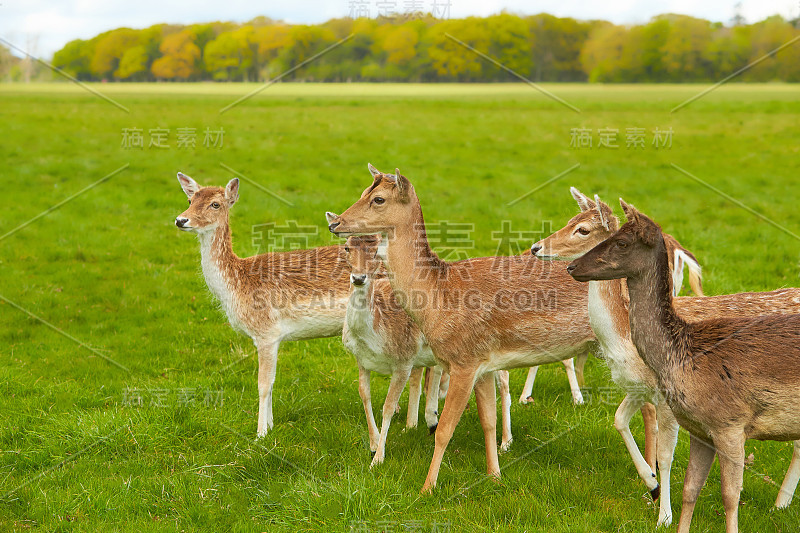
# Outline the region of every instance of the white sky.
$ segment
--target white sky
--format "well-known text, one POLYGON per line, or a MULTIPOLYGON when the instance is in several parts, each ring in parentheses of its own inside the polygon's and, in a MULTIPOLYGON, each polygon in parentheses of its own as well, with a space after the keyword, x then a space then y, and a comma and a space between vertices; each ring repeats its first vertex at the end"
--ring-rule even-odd
MULTIPOLYGON (((529 14, 544 12, 581 19, 603 19, 625 24, 645 22, 654 15, 669 12, 686 14, 715 21, 728 22, 733 15, 737 0, 605 0, 298 0, 258 2, 251 0, 229 0, 200 3, 172 0, 0 0, 0 37, 40 57, 48 58, 70 40, 78 38, 87 39, 103 31, 123 26, 141 28, 160 22, 189 23, 228 20, 242 22, 260 15, 295 23, 316 23, 337 17, 348 16, 354 3, 362 3, 375 17, 382 3, 395 6, 394 11, 405 11, 407 5, 422 6, 422 10, 429 11, 432 3, 450 3, 449 18, 458 18, 471 15, 485 16, 506 9, 514 13, 529 14)), ((741 0, 741 11, 748 22, 755 22, 774 14, 780 14, 787 18, 797 17, 800 12, 800 0, 741 0)))

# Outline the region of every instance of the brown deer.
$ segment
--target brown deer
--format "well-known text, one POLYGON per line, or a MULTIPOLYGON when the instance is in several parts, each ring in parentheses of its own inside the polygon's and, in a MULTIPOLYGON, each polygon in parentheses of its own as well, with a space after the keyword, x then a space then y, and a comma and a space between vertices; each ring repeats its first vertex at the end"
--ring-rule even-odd
MULTIPOLYGON (((614 380, 627 394, 615 415, 615 426, 620 433, 639 473, 654 496, 662 492, 658 525, 670 525, 672 518, 670 495, 670 470, 677 437, 678 424, 668 406, 659 393, 656 377, 639 356, 631 339, 628 312, 628 293, 623 279, 589 281, 589 319, 614 380), (630 420, 640 408, 645 420, 645 458, 641 453, 630 430, 630 420), (660 487, 655 478, 656 448, 661 482, 660 487)), ((591 200, 575 188, 570 189, 581 210, 565 227, 534 244, 530 250, 543 259, 572 260, 581 256, 619 230, 619 221, 610 208, 596 196, 591 200)), ((679 315, 690 322, 717 317, 754 316, 770 313, 800 313, 800 289, 784 289, 765 293, 747 293, 700 298, 696 297, 677 297, 672 301, 679 315)), ((674 270, 682 267, 680 260, 689 267, 690 283, 696 292, 701 292, 700 269, 691 253, 682 248, 672 236, 663 234, 673 281, 673 296, 681 282, 674 270)), ((784 507, 791 501, 797 480, 795 476, 794 483, 784 483, 775 506, 784 507)), ((800 469, 800 454, 793 459, 800 469)))
POLYGON ((241 259, 233 252, 229 216, 230 210, 239 197, 239 179, 233 179, 224 187, 201 187, 189 176, 178 172, 178 181, 189 199, 190 207, 175 219, 178 229, 196 234, 200 242, 202 272, 210 291, 219 301, 232 327, 246 334, 253 340, 258 352, 258 384, 259 402, 257 436, 264 436, 273 426, 272 393, 275 379, 279 345, 285 341, 341 335, 349 289, 348 269, 339 245, 313 249, 266 253, 241 259))
MULTIPOLYGON (((703 296, 701 267, 694 256, 677 242, 672 236, 665 234, 665 238, 670 254, 670 266, 672 270, 674 296, 678 295, 683 284, 684 266, 689 270, 690 285, 697 296, 703 296)), ((530 367, 526 381, 519 399, 519 403, 526 404, 533 403, 532 390, 538 367, 530 367)), ((574 359, 574 370, 567 366, 568 379, 572 371, 576 377, 576 381, 579 387, 583 387, 585 383, 584 376, 584 366, 588 356, 588 352, 574 359)), ((594 202, 572 186, 571 193, 583 211, 591 210, 594 202)), ((652 405, 645 405, 642 412, 645 418, 655 424, 655 416, 652 405)), ((544 259, 548 258, 536 253, 535 246, 530 251, 544 259)), ((648 455, 648 463, 654 466, 655 457, 653 452, 652 463, 648 455)), ((576 221, 572 219, 570 224, 576 221)))
POLYGON ((435 436, 435 452, 422 490, 427 493, 435 486, 444 453, 473 389, 484 434, 488 474, 500 477, 496 437, 495 385, 491 373, 496 370, 531 366, 570 358, 594 345, 594 337, 588 322, 586 287, 575 282, 563 271, 530 255, 477 258, 453 262, 442 261, 431 249, 427 239, 421 206, 414 188, 408 179, 396 171, 395 175, 381 173, 369 165, 374 181, 351 207, 330 222, 329 228, 335 235, 346 236, 380 233, 387 240, 382 256, 392 288, 404 309, 423 333, 437 360, 450 374, 450 385, 435 436))
MULTIPOLYGON (((417 424, 422 368, 433 367, 433 373, 428 389, 425 418, 432 434, 437 426, 439 381, 442 373, 422 333, 397 302, 388 279, 375 277, 382 270, 382 261, 377 257, 380 237, 376 235, 349 237, 344 248, 350 269, 351 288, 342 337, 344 345, 356 358, 359 371, 359 392, 365 409, 370 439, 370 448, 374 455, 371 467, 383 463, 389 426, 400 396, 411 376, 406 428, 414 428, 417 424), (381 428, 378 432, 372 408, 370 389, 370 372, 392 375, 383 408, 381 428)), ((510 397, 506 370, 500 379, 503 402, 503 449, 508 449, 512 439, 510 424, 510 397)), ((333 219, 335 215, 327 213, 328 219, 333 219)))
POLYGON ((730 533, 738 531, 738 507, 743 478, 745 442, 747 438, 784 441, 800 439, 800 315, 766 315, 748 318, 716 318, 690 323, 680 316, 673 303, 667 248, 660 226, 621 200, 628 221, 616 233, 567 266, 570 273, 578 281, 626 279, 630 302, 629 319, 632 339, 638 353, 652 371, 677 421, 690 432, 690 454, 685 481, 679 531, 688 533, 695 504, 716 455, 720 463, 722 494, 726 515, 726 530, 730 533))

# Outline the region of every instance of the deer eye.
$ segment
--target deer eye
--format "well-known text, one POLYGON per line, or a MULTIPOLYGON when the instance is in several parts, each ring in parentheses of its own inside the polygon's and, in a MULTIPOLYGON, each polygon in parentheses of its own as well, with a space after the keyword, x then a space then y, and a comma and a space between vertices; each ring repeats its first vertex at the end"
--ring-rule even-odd
POLYGON ((625 248, 627 247, 627 243, 625 241, 619 240, 621 241, 617 241, 617 246, 620 248, 625 248))
POLYGON ((344 249, 347 254, 348 252, 349 254, 350 250, 349 246, 344 246, 346 247, 344 249))
POLYGON ((373 202, 378 205, 381 205, 385 203, 385 199, 382 197, 378 197, 380 196, 373 198, 373 202))
POLYGON ((220 204, 217 202, 213 202, 211 205, 211 207, 215 209, 219 209, 220 208, 220 204))
POLYGON ((576 230, 582 235, 587 235, 591 232, 589 230, 583 227, 580 227, 576 230))

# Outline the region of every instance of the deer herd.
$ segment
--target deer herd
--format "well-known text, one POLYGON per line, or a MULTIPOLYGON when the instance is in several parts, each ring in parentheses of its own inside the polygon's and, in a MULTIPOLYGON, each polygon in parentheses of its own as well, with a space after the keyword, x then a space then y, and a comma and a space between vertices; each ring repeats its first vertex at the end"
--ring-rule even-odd
POLYGON ((501 390, 502 451, 512 444, 508 369, 530 368, 520 402, 529 403, 538 365, 557 361, 564 363, 574 404, 582 404, 583 365, 589 352, 606 361, 613 380, 626 394, 613 419, 636 469, 655 501, 660 496, 658 526, 671 525, 670 477, 679 426, 690 432, 690 450, 678 530, 688 533, 695 503, 715 457, 719 459, 727 532, 737 531, 739 499, 742 488, 746 439, 794 441, 793 456, 774 506, 788 507, 800 478, 800 288, 704 297, 698 260, 648 217, 620 199, 627 222, 622 225, 608 204, 570 189, 581 211, 561 229, 532 245, 530 253, 447 262, 439 258, 428 242, 420 201, 412 184, 401 172, 383 173, 368 165, 374 181, 343 214, 326 213, 329 231, 347 241, 342 245, 238 257, 232 247, 229 213, 240 193, 237 178, 223 187, 202 187, 181 172, 177 177, 190 205, 175 221, 176 227, 199 236, 203 277, 232 326, 252 338, 258 353, 258 438, 273 427, 272 397, 280 342, 340 335, 359 367, 358 390, 365 410, 373 468, 385 460, 389 426, 406 383, 410 381, 406 428, 416 427, 423 387, 425 391, 424 421, 435 437, 434 453, 422 491, 434 490, 445 451, 473 391, 485 441, 487 473, 499 479, 496 384, 501 390), (391 375, 379 430, 372 410, 370 372, 391 375), (645 433, 643 453, 635 441, 629 425, 637 410, 643 414, 645 433), (679 297, 685 267, 689 272, 689 284, 696 296, 679 297))

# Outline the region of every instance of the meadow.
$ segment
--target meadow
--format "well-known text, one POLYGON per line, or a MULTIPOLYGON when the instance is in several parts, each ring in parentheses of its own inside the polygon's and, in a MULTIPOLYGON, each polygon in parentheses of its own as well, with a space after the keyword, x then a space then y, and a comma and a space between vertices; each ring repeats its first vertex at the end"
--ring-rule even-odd
MULTIPOLYGON (((241 257, 281 247, 323 245, 338 241, 325 228, 324 211, 342 212, 370 184, 367 161, 387 172, 397 167, 414 183, 430 227, 459 224, 462 239, 434 242, 449 257, 518 253, 578 212, 568 186, 599 195, 621 213, 616 200, 620 195, 656 220, 700 259, 707 295, 800 285, 799 160, 800 93, 796 85, 725 85, 677 111, 669 111, 708 87, 697 85, 542 85, 581 111, 577 113, 526 85, 277 84, 221 114, 219 110, 259 86, 242 84, 96 84, 91 86, 128 109, 129 113, 73 84, 0 85, 2 186, 7 199, 0 213, 0 528, 4 531, 478 531, 653 531, 658 514, 613 425, 613 413, 623 396, 598 358, 587 363, 587 406, 573 407, 561 364, 543 367, 536 381, 533 406, 516 404, 526 373, 512 370, 513 447, 501 457, 502 481, 486 480, 483 442, 474 402, 464 414, 447 451, 434 495, 419 496, 434 446, 426 428, 402 432, 402 415, 394 420, 384 466, 372 470, 355 363, 337 338, 283 344, 275 389, 275 430, 256 442, 256 352, 249 339, 233 331, 209 295, 200 273, 198 241, 173 226, 188 203, 174 176, 179 169, 204 185, 222 185, 237 174, 242 178, 240 198, 231 215, 235 250, 241 257), (592 148, 571 145, 580 129, 592 139, 592 148), (672 132, 671 142, 653 143, 655 129, 672 132), (129 146, 134 128, 142 131, 144 147, 129 146), (641 135, 643 129, 644 146, 625 147, 629 136, 641 135)), ((745 474, 740 521, 742 531, 798 531, 800 501, 783 511, 770 510, 791 457, 791 444, 750 441, 745 452, 754 456, 745 474)), ((716 463, 695 512, 694 531, 720 531, 725 523, 716 463)), ((673 471, 672 508, 678 520, 689 435, 681 432, 673 471)), ((382 402, 389 379, 374 377, 373 401, 382 402)), ((636 417, 632 431, 642 440, 641 417, 636 417)))

